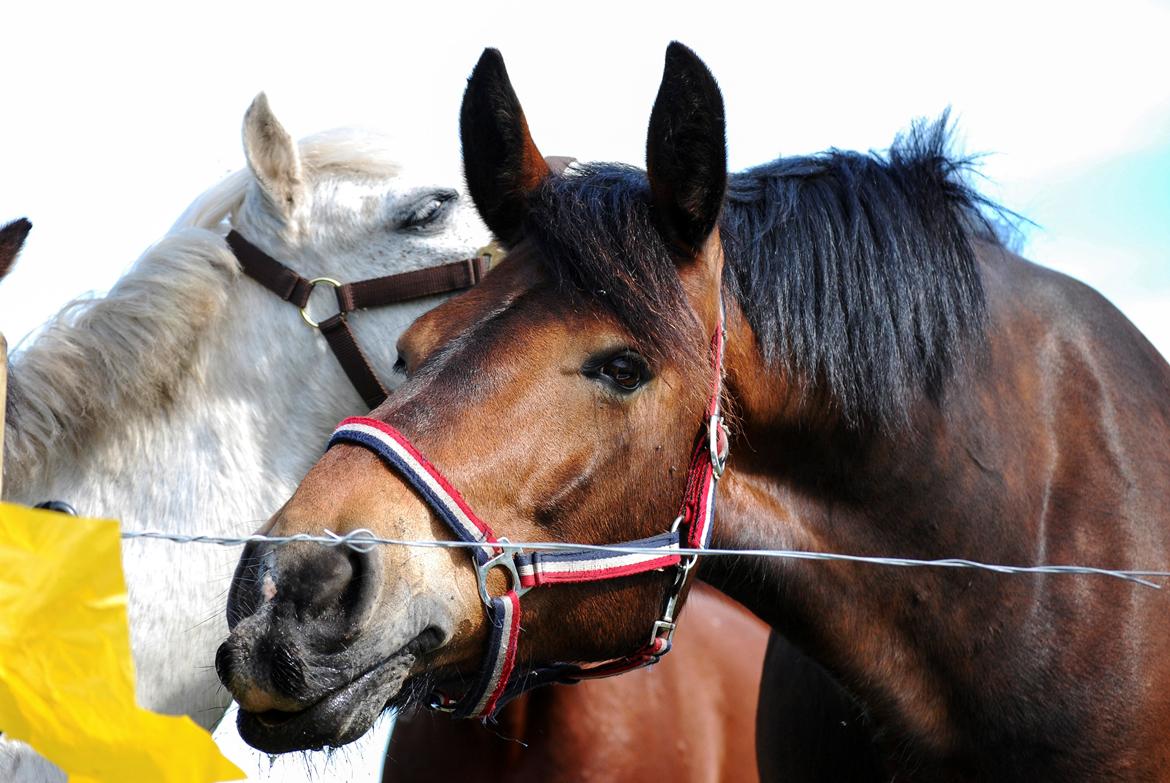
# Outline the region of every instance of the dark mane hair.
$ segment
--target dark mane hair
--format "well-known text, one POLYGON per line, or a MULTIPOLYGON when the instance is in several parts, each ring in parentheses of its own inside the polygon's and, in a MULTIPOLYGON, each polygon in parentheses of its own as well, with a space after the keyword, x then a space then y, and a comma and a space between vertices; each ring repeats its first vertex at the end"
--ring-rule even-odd
MULTIPOLYGON (((768 364, 811 381, 814 392, 824 392, 851 427, 896 426, 906 421, 908 407, 924 394, 937 400, 947 377, 971 346, 963 342, 981 335, 985 312, 984 292, 976 265, 973 239, 999 242, 984 211, 1000 211, 967 183, 971 159, 957 159, 948 154, 949 133, 946 115, 933 123, 918 123, 896 140, 887 155, 831 151, 807 157, 785 158, 731 176, 720 226, 725 256, 724 288, 743 308, 768 364)), ((654 228, 645 172, 612 163, 583 166, 570 176, 549 178, 533 196, 524 235, 536 244, 552 278, 574 295, 601 302, 649 353, 676 352, 690 346, 694 325, 672 256, 654 228)))

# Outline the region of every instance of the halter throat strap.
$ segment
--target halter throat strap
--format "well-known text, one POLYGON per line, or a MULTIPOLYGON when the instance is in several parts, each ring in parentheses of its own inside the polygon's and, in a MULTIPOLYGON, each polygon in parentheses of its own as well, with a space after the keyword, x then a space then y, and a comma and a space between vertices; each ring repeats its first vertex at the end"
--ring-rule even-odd
POLYGON ((442 265, 344 284, 327 277, 308 279, 265 253, 233 229, 225 238, 244 274, 301 310, 302 317, 309 326, 321 332, 351 383, 370 409, 377 407, 386 399, 388 393, 359 344, 347 320, 347 314, 357 310, 391 305, 419 298, 457 291, 472 287, 482 280, 491 265, 492 255, 488 252, 442 265), (318 323, 312 319, 307 308, 314 288, 323 284, 334 289, 339 311, 318 323))

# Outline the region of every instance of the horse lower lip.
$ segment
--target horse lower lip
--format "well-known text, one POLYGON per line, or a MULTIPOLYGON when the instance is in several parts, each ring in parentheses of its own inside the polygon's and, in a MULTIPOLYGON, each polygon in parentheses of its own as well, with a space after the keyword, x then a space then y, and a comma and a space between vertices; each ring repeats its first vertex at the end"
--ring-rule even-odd
POLYGON ((365 733, 389 700, 399 689, 414 656, 404 651, 387 658, 347 684, 327 694, 305 709, 295 712, 272 710, 261 713, 250 713, 241 709, 238 718, 238 728, 243 739, 258 750, 269 753, 281 753, 344 745, 357 739, 365 733))

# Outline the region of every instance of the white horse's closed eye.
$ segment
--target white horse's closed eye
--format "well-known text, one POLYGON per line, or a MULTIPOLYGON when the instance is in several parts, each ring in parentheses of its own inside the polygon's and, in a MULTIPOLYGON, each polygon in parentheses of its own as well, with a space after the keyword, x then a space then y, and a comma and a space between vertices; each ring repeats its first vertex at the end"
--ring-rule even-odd
MULTIPOLYGON (((347 282, 436 265, 472 255, 490 239, 468 199, 460 198, 456 160, 449 175, 411 170, 405 150, 389 155, 383 138, 353 131, 327 132, 295 145, 260 95, 244 117, 244 145, 248 166, 194 201, 167 236, 147 252, 105 298, 73 302, 11 360, 4 489, 9 500, 31 504, 48 499, 66 499, 83 515, 119 518, 127 528, 154 528, 186 533, 249 534, 290 495, 340 418, 366 410, 322 338, 302 321, 297 309, 242 275, 223 238, 229 225, 265 252, 308 278, 326 276, 347 282)), ((208 728, 218 721, 229 701, 212 668, 216 646, 226 633, 223 605, 239 550, 132 540, 124 548, 139 702, 156 711, 189 715, 208 728)), ((438 296, 350 316, 353 329, 383 381, 394 385, 395 344, 400 331, 440 300, 438 296)), ((299 753, 272 765, 267 756, 248 750, 254 776, 283 781, 380 774, 352 747, 312 773, 299 753)), ((24 746, 0 741, 0 780, 24 783, 64 778, 24 746)), ((391 721, 385 719, 382 734, 364 740, 379 763, 391 721)))

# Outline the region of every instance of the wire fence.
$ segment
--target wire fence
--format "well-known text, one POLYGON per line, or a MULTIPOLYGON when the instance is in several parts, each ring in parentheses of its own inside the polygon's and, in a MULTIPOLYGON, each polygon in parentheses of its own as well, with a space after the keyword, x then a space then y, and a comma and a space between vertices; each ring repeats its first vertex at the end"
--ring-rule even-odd
MULTIPOLYGON (((754 557, 814 561, 834 561, 893 567, 971 569, 1011 575, 1093 575, 1119 579, 1156 589, 1163 587, 1152 580, 1170 578, 1170 571, 1112 569, 1080 565, 1046 564, 1024 566, 989 563, 961 558, 923 559, 858 555, 800 550, 766 549, 698 549, 679 547, 676 551, 681 555, 695 555, 703 557, 754 557)), ((284 536, 251 535, 238 537, 210 535, 189 535, 149 529, 122 531, 123 539, 153 539, 182 544, 202 544, 224 546, 240 546, 256 542, 279 544, 306 542, 348 547, 365 552, 377 546, 399 546, 434 549, 460 549, 481 547, 482 543, 453 540, 408 540, 380 537, 366 529, 358 529, 341 535, 327 530, 321 535, 299 534, 284 536)), ((583 544, 577 543, 508 541, 494 545, 506 551, 554 552, 572 550, 627 554, 644 554, 646 550, 628 546, 583 544)))

